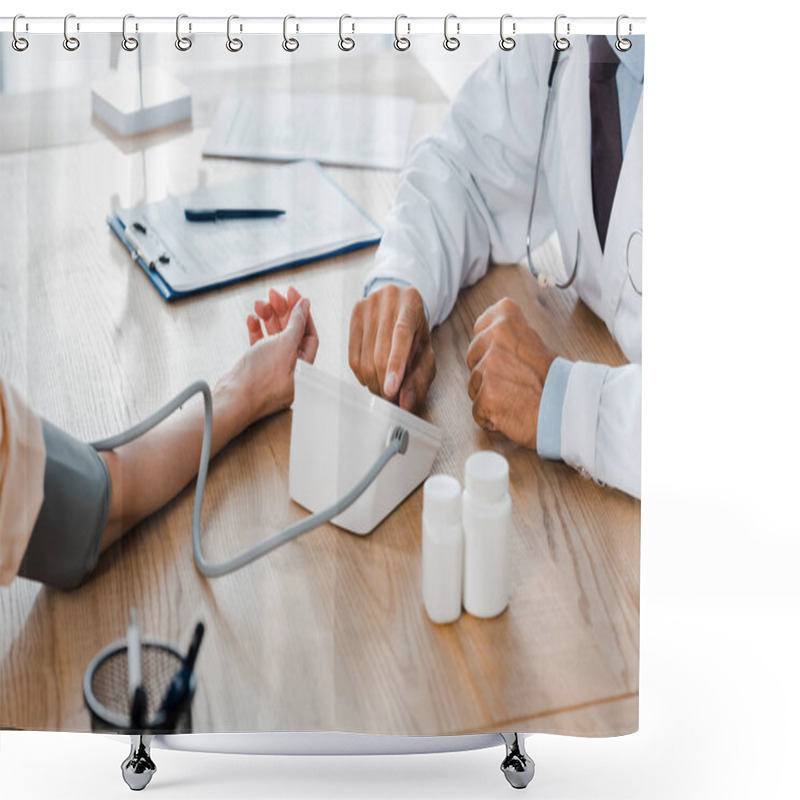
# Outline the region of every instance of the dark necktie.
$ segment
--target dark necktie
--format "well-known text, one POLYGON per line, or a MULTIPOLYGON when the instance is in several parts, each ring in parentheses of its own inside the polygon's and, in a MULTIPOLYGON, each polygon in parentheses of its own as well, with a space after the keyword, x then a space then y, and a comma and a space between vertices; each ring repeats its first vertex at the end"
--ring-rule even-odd
POLYGON ((616 73, 620 62, 605 36, 589 36, 590 63, 589 78, 590 82, 592 195, 595 220, 601 246, 604 248, 612 206, 622 162, 622 147, 616 73))

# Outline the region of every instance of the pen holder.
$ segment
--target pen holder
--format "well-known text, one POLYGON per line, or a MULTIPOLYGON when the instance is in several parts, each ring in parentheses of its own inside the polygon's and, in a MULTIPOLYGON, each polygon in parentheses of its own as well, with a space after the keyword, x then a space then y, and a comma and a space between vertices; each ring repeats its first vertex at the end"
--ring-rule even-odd
POLYGON ((127 640, 121 640, 110 645, 98 653, 89 665, 84 676, 84 699, 91 716, 92 732, 131 734, 152 733, 192 733, 191 705, 196 686, 195 675, 191 676, 188 697, 167 731, 157 718, 157 712, 173 678, 182 665, 183 655, 170 644, 151 640, 142 640, 142 684, 148 699, 147 715, 141 729, 132 727, 128 681, 127 640))

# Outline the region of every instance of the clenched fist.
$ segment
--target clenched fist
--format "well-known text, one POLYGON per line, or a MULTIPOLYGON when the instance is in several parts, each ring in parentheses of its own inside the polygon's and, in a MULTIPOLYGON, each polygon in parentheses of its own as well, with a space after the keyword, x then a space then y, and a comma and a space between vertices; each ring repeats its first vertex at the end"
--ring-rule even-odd
POLYGON ((538 417, 543 387, 550 367, 556 356, 527 322, 518 304, 509 298, 504 298, 486 310, 475 322, 473 339, 467 353, 467 364, 471 372, 468 385, 469 396, 473 403, 473 417, 480 426, 490 431, 500 431, 517 443, 536 450, 538 417))

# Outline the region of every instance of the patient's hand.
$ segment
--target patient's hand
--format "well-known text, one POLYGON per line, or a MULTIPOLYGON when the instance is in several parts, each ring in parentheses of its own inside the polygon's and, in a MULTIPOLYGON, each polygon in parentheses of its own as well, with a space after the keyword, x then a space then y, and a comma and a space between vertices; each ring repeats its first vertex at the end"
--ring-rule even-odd
MULTIPOLYGON (((289 287, 286 298, 274 289, 270 289, 268 303, 257 299, 254 306, 257 318, 250 315, 247 321, 251 345, 261 340, 263 336, 259 319, 262 321, 268 335, 275 335, 284 330, 289 322, 292 311, 295 306, 303 297, 293 287, 289 287)), ((298 350, 298 357, 309 363, 313 363, 315 358, 319 343, 317 331, 312 318, 309 313, 305 331, 298 350)))
POLYGON ((244 394, 251 423, 263 417, 288 407, 292 403, 294 395, 294 370, 298 357, 313 364, 319 344, 318 334, 310 311, 310 300, 302 297, 294 288, 290 288, 286 297, 271 289, 268 302, 255 301, 255 313, 246 317, 251 348, 234 367, 230 377, 238 383, 244 394))

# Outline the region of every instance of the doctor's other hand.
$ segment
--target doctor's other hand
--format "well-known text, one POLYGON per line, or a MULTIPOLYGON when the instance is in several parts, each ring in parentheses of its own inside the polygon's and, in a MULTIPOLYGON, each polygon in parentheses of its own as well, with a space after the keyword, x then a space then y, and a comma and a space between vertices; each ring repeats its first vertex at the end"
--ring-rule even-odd
POLYGON ((549 369, 556 356, 528 323, 518 304, 509 298, 504 298, 487 309, 474 323, 474 335, 466 356, 467 364, 471 372, 468 384, 468 392, 473 404, 473 418, 485 430, 502 432, 511 440, 536 450, 538 418, 542 392, 549 369))
POLYGON ((288 407, 292 403, 294 395, 294 371, 298 357, 313 364, 320 340, 310 311, 310 301, 291 288, 286 297, 271 289, 268 302, 255 301, 255 313, 247 316, 247 325, 251 347, 233 368, 229 377, 239 388, 246 406, 250 423, 288 407))
POLYGON ((349 346, 349 364, 356 377, 374 393, 397 403, 406 410, 413 410, 423 404, 436 372, 435 359, 431 343, 430 332, 421 295, 415 288, 388 284, 374 291, 355 305, 351 316, 349 346))

